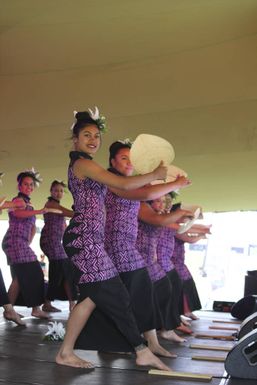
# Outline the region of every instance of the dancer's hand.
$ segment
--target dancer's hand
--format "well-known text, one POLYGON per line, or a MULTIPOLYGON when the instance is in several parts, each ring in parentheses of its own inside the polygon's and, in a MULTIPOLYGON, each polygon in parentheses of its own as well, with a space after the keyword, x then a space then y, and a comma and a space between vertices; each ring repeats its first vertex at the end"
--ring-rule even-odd
POLYGON ((155 177, 155 180, 160 180, 158 179, 165 180, 167 176, 167 170, 168 172, 167 166, 165 166, 163 161, 162 160, 157 168, 153 170, 153 173, 155 177))

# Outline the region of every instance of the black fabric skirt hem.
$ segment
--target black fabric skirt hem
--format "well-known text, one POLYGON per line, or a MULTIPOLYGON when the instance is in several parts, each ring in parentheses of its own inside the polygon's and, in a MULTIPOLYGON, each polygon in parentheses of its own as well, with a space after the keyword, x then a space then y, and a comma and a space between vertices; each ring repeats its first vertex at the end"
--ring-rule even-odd
POLYGON ((78 299, 78 294, 77 287, 75 283, 73 269, 73 265, 69 259, 61 259, 59 260, 49 260, 49 267, 48 276, 49 278, 48 283, 48 287, 46 297, 46 299, 51 301, 56 299, 65 301, 69 299, 74 301, 78 299), (65 281, 68 285, 68 287, 70 298, 68 298, 64 285, 65 281))
POLYGON ((5 285, 2 274, 1 269, 0 270, 0 306, 2 306, 10 303, 10 301, 8 297, 8 294, 7 294, 5 285))
POLYGON ((202 306, 200 300, 196 286, 194 281, 193 278, 190 278, 190 279, 183 281, 183 293, 187 299, 188 305, 191 311, 200 310, 202 306))

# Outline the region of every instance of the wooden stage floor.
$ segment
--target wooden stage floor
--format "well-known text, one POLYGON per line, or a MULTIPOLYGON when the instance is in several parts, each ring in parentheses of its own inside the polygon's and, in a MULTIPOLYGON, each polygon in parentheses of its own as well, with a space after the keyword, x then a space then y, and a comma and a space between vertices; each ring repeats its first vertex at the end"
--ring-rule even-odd
MULTIPOLYGON (((197 385, 203 382, 173 379, 168 377, 153 375, 148 375, 148 369, 137 367, 133 356, 118 355, 103 353, 79 351, 79 355, 83 356, 94 363, 96 367, 92 372, 84 369, 78 369, 56 365, 54 359, 60 343, 43 341, 44 336, 48 329, 48 321, 40 321, 30 316, 29 308, 15 307, 19 312, 25 315, 26 327, 19 327, 10 322, 4 320, 1 312, 0 319, 0 385, 33 385, 110 385, 168 385, 182 385, 191 383, 197 385)), ((163 358, 163 361, 175 371, 213 375, 212 379, 209 383, 213 385, 254 385, 256 381, 233 379, 229 379, 224 371, 224 362, 214 362, 193 360, 192 356, 217 356, 225 358, 227 352, 195 349, 190 348, 190 344, 211 345, 226 347, 232 347, 234 342, 228 341, 196 338, 192 336, 187 337, 187 342, 180 344, 176 344, 161 340, 162 345, 167 349, 177 354, 178 358, 163 358)), ((230 315, 225 313, 207 312, 196 312, 200 319, 192 322, 193 333, 209 333, 227 335, 232 335, 231 331, 221 331, 209 330, 210 326, 218 325, 212 320, 230 320, 230 315)), ((68 316, 68 310, 66 303, 56 302, 55 306, 63 308, 61 313, 52 313, 52 320, 65 323, 68 316)), ((219 324, 222 326, 235 327, 234 325, 219 324)))

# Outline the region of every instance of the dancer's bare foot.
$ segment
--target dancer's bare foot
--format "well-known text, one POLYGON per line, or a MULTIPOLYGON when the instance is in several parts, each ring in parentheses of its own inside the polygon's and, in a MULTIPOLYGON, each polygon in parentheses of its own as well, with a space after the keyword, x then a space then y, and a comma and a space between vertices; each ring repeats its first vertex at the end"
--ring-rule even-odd
POLYGON ((183 325, 181 325, 175 329, 185 334, 187 334, 191 335, 193 333, 192 329, 191 329, 188 327, 182 324, 183 325))
POLYGON ((148 343, 148 347, 151 351, 153 353, 158 356, 173 358, 177 358, 177 354, 173 353, 170 352, 163 348, 161 345, 157 344, 151 344, 149 341, 148 343))
POLYGON ((196 315, 191 312, 189 312, 185 313, 185 315, 186 317, 191 319, 194 320, 198 320, 199 319, 196 315))
POLYGON ((4 310, 3 315, 5 319, 9 321, 13 321, 15 323, 19 326, 26 326, 25 322, 22 321, 18 313, 16 313, 14 309, 10 310, 4 310))
POLYGON ((55 360, 57 364, 62 365, 69 366, 73 367, 80 368, 94 369, 94 365, 90 362, 82 359, 73 353, 67 354, 64 353, 60 350, 57 355, 55 360))
POLYGON ((189 321, 181 316, 181 320, 182 324, 188 327, 192 326, 191 325, 190 321, 189 321))
POLYGON ((161 337, 170 341, 179 343, 186 342, 186 339, 183 338, 177 335, 174 330, 170 330, 166 331, 167 330, 162 330, 160 333, 160 335, 161 337))
POLYGON ((44 304, 42 307, 42 311, 47 312, 61 312, 62 310, 55 307, 50 304, 44 304))
POLYGON ((44 319, 49 319, 52 317, 50 316, 49 315, 49 314, 43 311, 38 307, 37 308, 33 308, 31 315, 37 318, 44 319))
POLYGON ((140 366, 151 366, 158 369, 166 371, 171 371, 171 369, 167 366, 157 357, 151 352, 149 348, 146 347, 146 348, 136 352, 137 357, 136 360, 136 364, 140 366))

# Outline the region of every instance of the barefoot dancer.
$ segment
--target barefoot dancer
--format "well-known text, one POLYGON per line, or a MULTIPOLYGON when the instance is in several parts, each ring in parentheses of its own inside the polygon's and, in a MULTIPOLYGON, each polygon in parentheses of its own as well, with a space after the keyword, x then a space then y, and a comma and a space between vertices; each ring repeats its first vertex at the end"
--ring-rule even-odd
POLYGON ((9 227, 4 237, 2 244, 3 249, 7 257, 8 264, 10 264, 11 272, 13 280, 8 291, 9 299, 14 305, 20 293, 23 301, 26 307, 32 307, 32 316, 40 318, 48 318, 48 314, 40 310, 40 306, 44 301, 44 279, 42 270, 39 262, 34 252, 30 247, 33 238, 36 230, 35 225, 36 215, 45 213, 48 209, 34 210, 30 203, 30 196, 34 190, 36 185, 40 182, 39 174, 32 171, 23 171, 17 176, 18 188, 19 191, 18 196, 13 199, 14 205, 18 200, 22 199, 27 207, 9 211, 9 227))
MULTIPOLYGON (((10 302, 5 286, 1 270, 0 268, 0 304, 4 309, 3 316, 6 320, 11 321, 15 323, 20 326, 26 326, 26 324, 22 321, 20 316, 15 310, 10 302)), ((26 203, 22 200, 17 200, 14 204, 14 202, 5 201, 2 205, 1 203, 1 210, 3 209, 16 208, 24 208, 26 203)))
POLYGON ((56 299, 63 300, 69 300, 69 304, 70 312, 73 308, 77 297, 77 293, 73 275, 72 266, 64 250, 62 243, 63 234, 66 227, 65 217, 71 218, 73 215, 73 211, 61 206, 60 202, 63 197, 66 185, 61 181, 54 180, 51 185, 50 190, 51 195, 45 205, 46 208, 51 208, 60 210, 63 214, 48 213, 44 214, 44 226, 41 232, 40 241, 40 247, 49 260, 49 266, 48 287, 46 296, 46 300, 41 310, 48 312, 55 312, 60 310, 51 305, 51 301, 56 299))
MULTIPOLYGON (((130 295, 132 308, 140 331, 144 336, 151 351, 162 356, 171 357, 171 353, 166 350, 159 344, 155 328, 155 321, 153 299, 153 290, 152 283, 146 268, 146 262, 137 249, 136 244, 138 224, 137 218, 140 205, 140 201, 152 199, 163 195, 164 191, 168 191, 180 188, 188 184, 187 179, 183 177, 174 182, 152 186, 150 185, 136 190, 128 191, 124 191, 109 187, 105 198, 106 214, 105 239, 105 247, 130 295)), ((110 154, 109 158, 110 166, 109 170, 117 175, 130 176, 133 172, 133 167, 129 159, 131 144, 129 141, 116 141, 110 147, 110 154)))
MULTIPOLYGON (((181 324, 180 323, 173 314, 172 291, 171 283, 165 272, 157 261, 157 255, 156 253, 158 241, 162 227, 170 224, 185 216, 192 216, 191 212, 185 210, 181 210, 175 213, 160 214, 157 212, 161 209, 163 198, 158 198, 151 202, 152 203, 141 202, 138 218, 139 218, 138 234, 137 239, 137 247, 139 251, 143 256, 147 263, 147 268, 154 287, 154 298, 157 317, 157 328, 161 330, 166 330, 171 331, 181 324)), ((177 336, 173 336, 174 339, 177 336)))
POLYGON ((128 190, 138 188, 155 179, 164 178, 166 174, 166 168, 160 166, 151 173, 142 176, 130 177, 117 176, 100 167, 92 158, 100 147, 101 139, 101 132, 105 127, 104 118, 97 112, 82 112, 76 113, 76 122, 72 127, 75 150, 70 155, 71 160, 68 172, 69 187, 74 199, 74 215, 65 232, 63 240, 65 250, 75 266, 77 276, 80 295, 79 303, 75 306, 69 317, 65 338, 56 358, 57 363, 68 366, 89 368, 93 365, 74 354, 74 346, 84 349, 88 349, 88 345, 91 341, 94 351, 102 347, 108 350, 113 350, 112 346, 105 345, 104 339, 98 338, 97 323, 93 323, 92 334, 87 332, 90 322, 94 316, 109 320, 109 326, 116 330, 129 346, 131 351, 136 351, 136 364, 141 365, 149 365, 160 369, 169 370, 146 346, 139 332, 132 312, 130 308, 128 292, 119 277, 118 273, 104 248, 104 198, 107 190, 106 186, 128 190))

